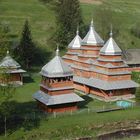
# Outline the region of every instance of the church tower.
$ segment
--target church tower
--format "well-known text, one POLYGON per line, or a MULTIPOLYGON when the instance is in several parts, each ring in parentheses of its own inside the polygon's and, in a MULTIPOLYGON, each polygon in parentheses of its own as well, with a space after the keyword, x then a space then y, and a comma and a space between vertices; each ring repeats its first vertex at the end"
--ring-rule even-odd
POLYGON ((56 52, 56 56, 48 63, 43 67, 40 73, 42 76, 42 78, 40 86, 40 90, 33 95, 33 96, 38 102, 39 107, 46 112, 51 112, 49 113, 56 112, 74 111, 78 109, 77 104, 79 102, 84 100, 76 94, 74 93, 73 78, 73 73, 70 67, 63 61, 59 55, 59 49, 57 48, 56 52))

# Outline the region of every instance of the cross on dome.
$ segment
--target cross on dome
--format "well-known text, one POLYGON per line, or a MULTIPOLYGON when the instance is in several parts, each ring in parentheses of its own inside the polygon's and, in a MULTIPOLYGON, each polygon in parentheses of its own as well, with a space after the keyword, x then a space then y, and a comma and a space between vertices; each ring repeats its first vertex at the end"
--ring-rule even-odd
POLYGON ((72 40, 68 46, 68 48, 76 49, 81 47, 81 44, 82 40, 80 36, 79 35, 79 27, 77 27, 76 35, 73 40, 72 40))
POLYGON ((82 41, 82 45, 93 45, 102 46, 104 43, 103 39, 99 36, 99 34, 95 31, 93 23, 93 19, 92 18, 90 25, 89 31, 88 32, 82 41))
POLYGON ((111 26, 110 37, 103 47, 101 48, 100 53, 100 54, 105 55, 122 55, 122 51, 119 47, 115 41, 112 36, 113 36, 112 28, 111 26))
POLYGON ((57 56, 59 56, 59 46, 57 44, 56 55, 57 56))

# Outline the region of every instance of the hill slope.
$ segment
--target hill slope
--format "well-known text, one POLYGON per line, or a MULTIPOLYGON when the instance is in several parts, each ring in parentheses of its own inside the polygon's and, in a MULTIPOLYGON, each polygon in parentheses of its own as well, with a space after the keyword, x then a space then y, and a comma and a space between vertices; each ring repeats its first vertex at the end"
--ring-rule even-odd
MULTIPOLYGON (((97 19, 96 18, 95 14, 97 10, 97 9, 101 7, 102 6, 110 8, 111 10, 112 15, 117 24, 116 26, 120 27, 119 28, 119 35, 117 39, 122 48, 140 48, 140 39, 135 37, 135 36, 131 34, 131 28, 136 24, 134 23, 139 23, 140 25, 140 5, 140 1, 138 0, 118 0, 104 0, 105 2, 105 4, 104 5, 100 4, 89 4, 87 0, 87 4, 85 4, 86 0, 81 5, 85 21, 87 22, 88 20, 88 23, 90 18, 91 20, 91 15, 93 15, 94 19, 97 19)), ((95 20, 94 21, 97 28, 99 26, 96 20, 95 20)), ((98 28, 95 29, 98 30, 98 28)), ((89 0, 91 1, 93 0, 89 0)))
POLYGON ((54 13, 49 6, 47 7, 37 0, 1 0, 0 3, 0 22, 5 24, 5 22, 9 26, 12 33, 13 34, 20 35, 25 20, 28 19, 31 26, 31 28, 34 40, 39 42, 42 45, 46 45, 47 47, 47 43, 46 40, 50 37, 52 32, 53 32, 55 25, 55 18, 54 13))
MULTIPOLYGON (((14 34, 15 34, 19 36, 22 30, 22 27, 24 23, 25 19, 28 19, 30 23, 33 36, 34 40, 36 41, 42 46, 49 49, 50 50, 56 46, 51 46, 48 41, 54 32, 55 30, 55 16, 54 12, 50 7, 49 5, 45 5, 38 0, 7 0, 0 0, 0 22, 8 24, 13 35, 14 34)), ((137 38, 133 36, 130 32, 131 27, 137 22, 140 20, 140 1, 138 0, 112 0, 105 0, 107 5, 113 8, 112 12, 114 17, 116 21, 120 21, 119 25, 120 27, 120 31, 119 38, 118 38, 124 48, 140 48, 140 39, 137 38), (131 43, 134 42, 134 44, 131 43)), ((82 13, 86 24, 90 24, 89 23, 93 14, 93 17, 96 10, 96 9, 100 7, 102 3, 99 4, 95 3, 89 4, 89 0, 87 4, 86 1, 83 2, 85 3, 81 3, 82 13)))

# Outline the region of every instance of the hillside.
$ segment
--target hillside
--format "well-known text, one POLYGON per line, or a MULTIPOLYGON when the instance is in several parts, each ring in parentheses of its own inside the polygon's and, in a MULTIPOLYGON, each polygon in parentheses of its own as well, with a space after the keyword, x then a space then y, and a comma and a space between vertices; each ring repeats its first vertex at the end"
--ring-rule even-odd
MULTIPOLYGON (((55 30, 55 17, 54 12, 50 6, 49 5, 45 5, 38 0, 7 0, 0 0, 0 22, 3 24, 7 24, 10 28, 12 34, 19 36, 22 30, 22 27, 24 23, 25 19, 28 19, 30 23, 34 40, 42 47, 42 46, 49 49, 50 50, 56 46, 51 46, 51 45, 48 41, 51 37, 55 30)), ((140 39, 137 38, 133 36, 130 32, 131 27, 137 22, 140 20, 140 1, 138 0, 112 0, 105 0, 105 1, 107 5, 112 7, 112 16, 113 14, 115 20, 120 22, 119 23, 119 29, 120 31, 118 40, 124 48, 140 48, 140 39)), ((86 24, 89 24, 90 21, 93 14, 93 18, 94 16, 94 11, 102 5, 102 2, 95 0, 81 0, 81 5, 83 17, 86 24)), ((95 25, 97 24, 95 19, 95 25)))
MULTIPOLYGON (((111 14, 114 20, 115 23, 116 21, 116 25, 119 29, 119 34, 117 39, 120 46, 125 49, 128 48, 140 48, 140 39, 135 37, 135 36, 131 34, 131 29, 136 23, 140 23, 140 2, 139 0, 118 0, 104 0, 105 2, 103 6, 102 4, 104 3, 97 4, 97 0, 96 2, 93 2, 95 0, 89 0, 91 1, 95 4, 89 4, 89 1, 87 0, 87 5, 86 2, 85 4, 86 0, 82 0, 85 1, 85 2, 81 4, 82 9, 84 17, 84 19, 88 24, 90 17, 91 19, 91 15, 93 15, 93 18, 96 19, 96 18, 95 14, 98 8, 102 6, 102 7, 106 7, 105 6, 111 9, 111 14)), ((94 20, 96 26, 96 30, 99 30, 99 26, 96 20, 94 20)))
POLYGON ((55 18, 54 13, 49 6, 42 5, 44 4, 38 1, 40 0, 11 0, 1 0, 0 3, 0 23, 5 24, 5 23, 10 27, 11 33, 12 34, 19 36, 21 33, 23 26, 25 20, 28 19, 30 24, 33 37, 34 41, 37 41, 42 46, 46 47, 47 45, 47 41, 50 37, 54 30, 55 26, 55 18))
MULTIPOLYGON (((115 111, 115 108, 118 108, 116 102, 105 102, 99 101, 88 96, 83 95, 78 92, 75 92, 79 95, 86 101, 78 103, 79 110, 75 112, 72 111, 70 112, 60 114, 58 113, 51 114, 47 113, 42 113, 37 106, 37 102, 33 98, 33 94, 38 91, 41 82, 41 75, 37 72, 41 71, 39 66, 28 73, 30 74, 24 77, 24 82, 23 86, 18 87, 13 91, 15 92, 10 100, 6 102, 6 107, 1 106, 2 111, 5 111, 8 112, 8 116, 0 114, 0 140, 84 140, 83 137, 89 140, 96 139, 98 135, 116 131, 118 130, 122 130, 122 135, 124 135, 123 130, 134 128, 140 128, 140 112, 140 106, 133 106, 127 109, 119 110, 115 111), (4 133, 7 132, 7 136, 4 136, 4 133)), ((50 39, 54 33, 56 28, 55 19, 55 14, 53 10, 51 5, 47 4, 45 5, 38 0, 0 0, 0 24, 4 24, 8 25, 10 29, 10 33, 13 38, 19 39, 23 26, 25 20, 28 19, 31 26, 31 28, 33 39, 36 42, 38 46, 46 49, 45 54, 43 51, 43 55, 39 54, 41 56, 45 56, 49 59, 49 53, 53 51, 57 46, 50 44, 50 39)), ((140 48, 140 39, 133 36, 130 32, 131 28, 135 23, 140 21, 140 0, 104 0, 106 3, 102 3, 103 0, 81 0, 81 7, 84 20, 86 25, 89 25, 90 21, 93 16, 96 29, 100 35, 99 25, 96 19, 95 12, 102 6, 111 6, 112 14, 119 28, 119 36, 116 38, 119 45, 124 48, 140 48)), ((121 140, 140 140, 140 135, 132 135, 126 139, 124 138, 121 140)), ((133 73, 133 79, 140 83, 140 73, 133 73)), ((139 88, 135 93, 139 95, 139 88)), ((43 59, 45 64, 47 60, 43 59)), ((132 98, 132 102, 136 101, 132 98)), ((137 100, 140 100, 139 96, 137 100)), ((60 88, 55 88, 58 90, 60 88)), ((139 130, 139 134, 140 134, 140 129, 139 130)))

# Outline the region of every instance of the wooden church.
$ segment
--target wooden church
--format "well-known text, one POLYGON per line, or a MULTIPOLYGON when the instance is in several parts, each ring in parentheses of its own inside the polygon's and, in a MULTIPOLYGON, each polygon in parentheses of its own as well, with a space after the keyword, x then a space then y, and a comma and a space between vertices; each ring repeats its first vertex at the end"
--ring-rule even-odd
POLYGON ((68 46, 68 51, 65 56, 63 56, 64 61, 68 63, 70 65, 74 65, 72 64, 79 66, 79 65, 87 67, 90 63, 90 61, 96 60, 99 54, 99 52, 104 43, 103 39, 101 38, 95 30, 93 25, 93 21, 92 19, 91 24, 89 30, 87 34, 83 40, 81 39, 79 35, 79 31, 77 31, 77 35, 76 36, 71 42, 68 46))
POLYGON ((17 86, 19 85, 23 85, 23 73, 27 72, 26 71, 22 69, 21 68, 20 64, 13 59, 9 54, 9 51, 7 51, 7 54, 0 63, 0 68, 1 72, 6 74, 7 76, 7 78, 5 78, 1 77, 0 79, 0 83, 1 85, 12 84, 17 86))
POLYGON ((78 34, 76 36, 73 41, 72 41, 68 47, 68 51, 64 57, 63 58, 66 63, 70 65, 74 72, 74 85, 75 89, 83 92, 86 94, 92 94, 95 98, 100 99, 107 100, 105 101, 117 100, 123 98, 133 98, 135 89, 139 86, 138 84, 131 80, 131 73, 132 72, 128 71, 128 66, 122 58, 122 51, 114 40, 112 36, 112 32, 110 33, 110 37, 108 41, 104 44, 104 42, 95 30, 93 24, 93 19, 91 22, 90 28, 87 34, 83 40, 81 42, 81 39, 78 34), (79 44, 78 48, 77 46, 76 48, 75 44, 79 44))
POLYGON ((40 73, 42 75, 42 79, 40 85, 40 90, 33 95, 34 99, 37 100, 39 108, 41 108, 43 111, 51 113, 53 112, 57 112, 74 111, 78 109, 77 104, 79 102, 84 100, 76 94, 74 93, 73 78, 73 73, 71 68, 63 61, 59 55, 59 49, 57 48, 56 52, 56 56, 48 63, 43 67, 40 73))

